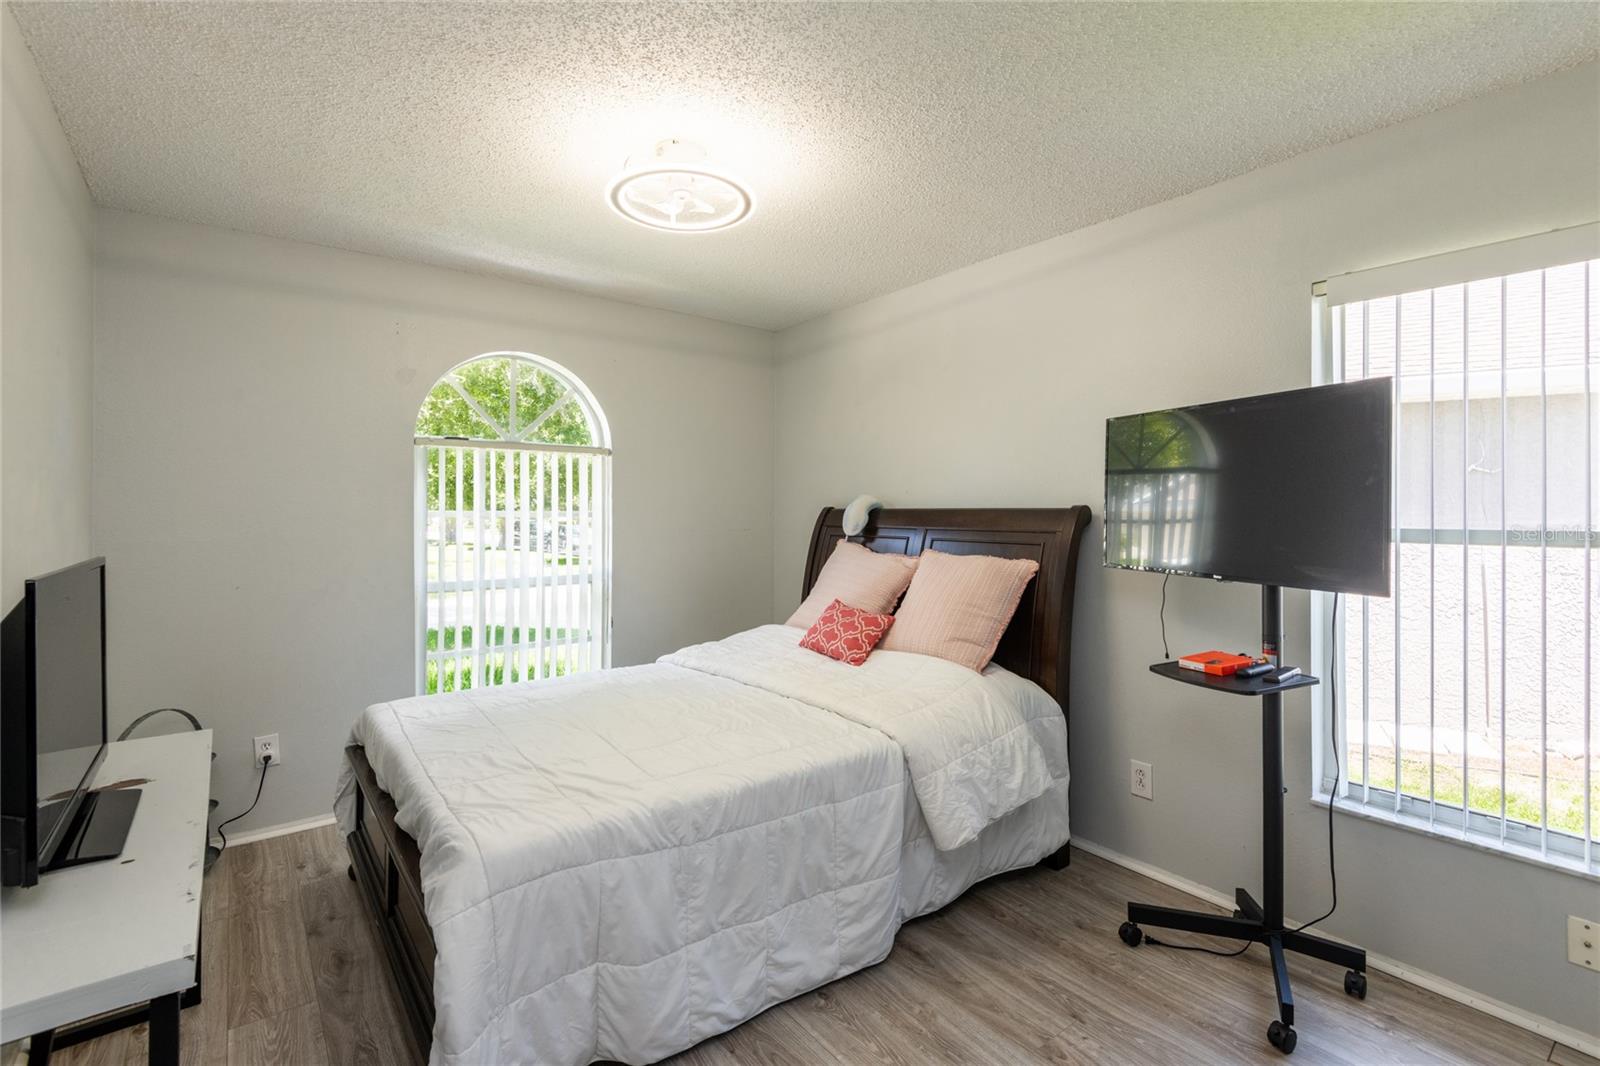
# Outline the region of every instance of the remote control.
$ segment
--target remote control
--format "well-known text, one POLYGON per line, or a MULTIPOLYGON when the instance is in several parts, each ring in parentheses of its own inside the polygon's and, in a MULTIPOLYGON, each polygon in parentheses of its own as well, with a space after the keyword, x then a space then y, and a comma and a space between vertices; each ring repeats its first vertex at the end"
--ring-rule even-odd
POLYGON ((1273 668, 1272 664, 1268 663, 1258 663, 1240 669, 1236 672, 1238 676, 1246 678, 1254 678, 1270 672, 1273 668))
POLYGON ((1281 684, 1301 674, 1300 668, 1291 666, 1283 668, 1270 675, 1270 680, 1276 684, 1281 684))

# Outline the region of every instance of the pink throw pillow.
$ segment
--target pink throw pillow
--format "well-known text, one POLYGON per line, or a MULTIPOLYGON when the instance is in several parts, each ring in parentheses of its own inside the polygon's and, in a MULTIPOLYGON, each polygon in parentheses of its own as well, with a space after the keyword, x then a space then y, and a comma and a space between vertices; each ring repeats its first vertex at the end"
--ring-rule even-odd
POLYGON ((918 565, 917 559, 896 554, 876 553, 861 545, 841 539, 820 573, 808 596, 787 621, 788 625, 808 629, 816 622, 826 608, 835 600, 871 613, 890 613, 909 584, 918 565))
POLYGON ((976 555, 954 555, 930 550, 922 553, 918 568, 895 618, 895 626, 882 643, 882 649, 937 656, 981 672, 992 657, 1029 581, 1040 567, 1032 560, 976 555))

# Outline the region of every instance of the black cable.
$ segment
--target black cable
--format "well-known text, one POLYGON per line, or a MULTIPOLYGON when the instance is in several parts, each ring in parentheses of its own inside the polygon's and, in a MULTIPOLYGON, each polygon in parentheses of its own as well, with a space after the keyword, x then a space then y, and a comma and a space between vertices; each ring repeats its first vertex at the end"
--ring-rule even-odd
MULTIPOLYGON (((1254 942, 1247 942, 1240 948, 1234 951, 1226 952, 1198 945, 1185 945, 1166 942, 1146 934, 1143 938, 1143 943, 1176 950, 1200 952, 1225 958, 1236 957, 1249 949, 1254 942)), ((1170 649, 1168 644, 1164 618, 1167 583, 1171 576, 1170 572, 1164 576, 1161 589, 1160 624, 1163 645, 1164 657, 1170 661, 1170 649)))
POLYGON ((1228 952, 1197 945, 1189 945, 1175 944, 1159 940, 1146 934, 1142 940, 1146 944, 1176 950, 1200 952, 1224 958, 1236 957, 1247 951, 1256 942, 1248 941, 1237 950, 1228 952))
MULTIPOLYGON (((1330 876, 1331 905, 1326 913, 1296 928, 1295 932, 1303 931, 1331 916, 1337 908, 1337 883, 1335 863, 1333 805, 1342 776, 1342 771, 1337 748, 1337 718, 1338 714, 1335 653, 1336 639, 1330 638, 1328 679, 1330 696, 1329 709, 1331 748, 1335 765, 1335 774, 1328 806, 1328 844, 1330 876)), ((1197 945, 1174 944, 1156 939, 1146 934, 1143 939, 1144 943, 1175 950, 1194 951, 1225 958, 1236 957, 1249 949, 1254 942, 1247 942, 1238 950, 1227 952, 1197 945)), ((1330 624, 1330 635, 1337 632, 1339 596, 1335 593, 1330 624)))
POLYGON ((1328 851, 1329 859, 1331 904, 1329 909, 1319 917, 1301 925, 1295 931, 1303 931, 1331 916, 1337 908, 1337 886, 1334 839, 1334 806, 1342 774, 1338 750, 1337 732, 1338 708, 1335 669, 1335 655, 1339 599, 1337 592, 1334 596, 1330 626, 1328 682, 1330 697, 1329 701, 1330 747, 1335 766, 1335 775, 1328 799, 1328 851))
POLYGON ((1166 600, 1166 593, 1167 583, 1172 573, 1168 572, 1164 577, 1161 589, 1160 622, 1161 635, 1163 644, 1164 660, 1170 661, 1171 657, 1166 634, 1164 615, 1166 600))
MULTIPOLYGON (((143 714, 130 723, 118 737, 118 741, 127 740, 136 728, 145 721, 159 714, 166 713, 174 713, 182 716, 190 723, 194 731, 201 731, 204 727, 194 715, 184 709, 173 707, 165 707, 152 710, 143 714)), ((213 759, 216 757, 213 751, 213 759)))
POLYGON ((223 831, 226 825, 245 817, 253 811, 258 803, 261 796, 268 770, 272 762, 271 755, 264 756, 261 774, 256 795, 250 806, 243 812, 219 824, 217 828, 217 835, 222 839, 222 846, 218 850, 218 857, 227 848, 227 839, 223 831))

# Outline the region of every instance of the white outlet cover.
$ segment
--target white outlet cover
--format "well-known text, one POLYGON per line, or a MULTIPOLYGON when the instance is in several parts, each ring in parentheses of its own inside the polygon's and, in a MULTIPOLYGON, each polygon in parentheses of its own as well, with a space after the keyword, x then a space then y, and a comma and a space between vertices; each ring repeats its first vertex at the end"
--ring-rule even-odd
POLYGON ((1568 959, 1571 963, 1592 970, 1600 971, 1600 921, 1586 920, 1573 915, 1568 917, 1568 959))
POLYGON ((1150 763, 1130 760, 1130 791, 1135 795, 1148 800, 1153 800, 1153 778, 1152 769, 1150 763))
POLYGON ((254 763, 257 767, 264 765, 260 755, 264 744, 269 745, 273 753, 273 765, 281 765, 283 761, 282 749, 278 734, 270 734, 253 738, 253 749, 254 763))

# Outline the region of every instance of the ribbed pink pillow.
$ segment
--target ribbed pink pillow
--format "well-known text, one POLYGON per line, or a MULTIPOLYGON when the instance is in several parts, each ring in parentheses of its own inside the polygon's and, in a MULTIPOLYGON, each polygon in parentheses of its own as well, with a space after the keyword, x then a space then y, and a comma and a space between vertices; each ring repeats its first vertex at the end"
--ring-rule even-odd
POLYGON ((835 599, 860 610, 876 614, 890 613, 909 584, 918 565, 917 559, 897 554, 877 553, 861 545, 841 539, 819 575, 808 596, 787 621, 788 625, 809 629, 835 599))
POLYGON ((1037 561, 977 555, 954 555, 931 550, 922 552, 919 565, 891 628, 879 646, 884 650, 917 653, 940 657, 981 672, 991 659, 1027 585, 1039 568, 1037 561))

